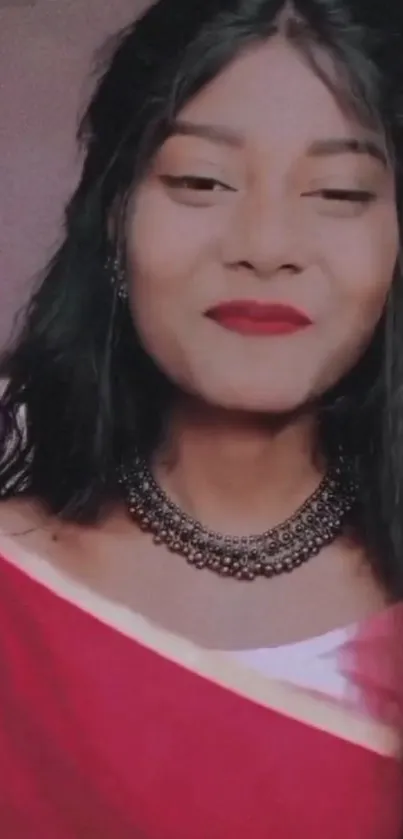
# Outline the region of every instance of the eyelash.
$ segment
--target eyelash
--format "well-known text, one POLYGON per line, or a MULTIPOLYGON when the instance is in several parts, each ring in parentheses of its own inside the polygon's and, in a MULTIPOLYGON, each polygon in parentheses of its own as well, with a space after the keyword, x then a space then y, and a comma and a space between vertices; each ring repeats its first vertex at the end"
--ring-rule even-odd
MULTIPOLYGON (((204 192, 214 191, 215 186, 223 191, 237 191, 228 185, 213 178, 209 178, 202 176, 196 176, 188 175, 182 176, 164 175, 161 179, 166 186, 175 189, 184 189, 189 191, 204 192)), ((329 201, 364 204, 368 204, 375 200, 376 196, 371 191, 365 190, 321 189, 314 192, 303 193, 303 197, 321 197, 329 201)))
POLYGON ((370 203, 376 198, 375 194, 367 190, 354 190, 332 189, 323 189, 316 192, 303 194, 308 197, 322 196, 325 200, 366 204, 370 203))
POLYGON ((211 187, 218 186, 221 190, 236 191, 228 185, 213 178, 209 178, 202 176, 182 176, 164 175, 161 179, 164 184, 169 187, 179 189, 186 189, 192 191, 201 191, 205 192, 212 191, 211 187))

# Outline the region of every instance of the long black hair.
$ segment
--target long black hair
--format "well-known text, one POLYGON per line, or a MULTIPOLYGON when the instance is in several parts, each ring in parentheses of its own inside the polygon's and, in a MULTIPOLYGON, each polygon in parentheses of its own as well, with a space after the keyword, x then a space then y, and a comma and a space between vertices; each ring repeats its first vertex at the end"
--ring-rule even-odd
MULTIPOLYGON (((172 393, 169 383, 140 345, 127 306, 119 299, 104 264, 120 245, 128 200, 180 108, 239 53, 279 32, 292 41, 345 107, 382 133, 395 171, 399 218, 403 181, 403 10, 398 0, 202 0, 160 0, 111 42, 105 68, 98 78, 95 93, 80 124, 78 138, 84 152, 83 174, 65 211, 65 236, 26 308, 20 328, 1 362, 0 373, 8 382, 2 401, 2 448, 0 460, 0 493, 5 497, 26 493, 40 500, 53 513, 78 522, 95 521, 118 493, 117 466, 137 446, 152 448, 157 441, 172 393)), ((324 399, 321 412, 322 443, 329 458, 342 445, 354 465, 360 488, 359 529, 362 540, 370 547, 374 568, 390 596, 400 598, 403 588, 403 278, 399 259, 388 302, 369 350, 354 370, 324 399)))

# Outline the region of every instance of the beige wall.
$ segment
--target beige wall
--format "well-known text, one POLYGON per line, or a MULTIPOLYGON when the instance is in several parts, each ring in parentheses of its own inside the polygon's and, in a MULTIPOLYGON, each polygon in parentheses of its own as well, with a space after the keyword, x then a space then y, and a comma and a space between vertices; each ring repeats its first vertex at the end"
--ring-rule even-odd
POLYGON ((15 312, 28 292, 31 280, 52 251, 59 232, 62 206, 74 183, 77 167, 74 135, 78 112, 89 90, 88 77, 92 53, 105 37, 136 16, 150 0, 17 0, 0 0, 0 345, 6 340, 15 312))

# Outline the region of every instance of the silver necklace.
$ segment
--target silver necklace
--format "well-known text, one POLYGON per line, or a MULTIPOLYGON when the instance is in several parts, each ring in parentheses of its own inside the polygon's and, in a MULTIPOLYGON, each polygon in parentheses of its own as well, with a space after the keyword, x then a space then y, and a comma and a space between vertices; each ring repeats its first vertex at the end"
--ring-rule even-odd
POLYGON ((322 548, 332 543, 341 534, 348 516, 356 503, 357 487, 342 456, 333 464, 319 486, 294 514, 285 521, 261 534, 242 537, 233 537, 209 530, 196 520, 182 511, 166 494, 156 482, 145 460, 137 453, 129 466, 121 469, 119 478, 130 515, 142 530, 152 534, 155 544, 164 544, 174 553, 182 556, 197 569, 207 568, 223 576, 250 581, 260 576, 269 577, 292 571, 319 553, 322 548))

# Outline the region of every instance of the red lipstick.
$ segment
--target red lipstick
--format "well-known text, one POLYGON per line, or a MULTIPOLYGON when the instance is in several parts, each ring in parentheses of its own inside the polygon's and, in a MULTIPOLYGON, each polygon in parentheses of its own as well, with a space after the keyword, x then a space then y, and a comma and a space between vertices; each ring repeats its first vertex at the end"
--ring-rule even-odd
POLYGON ((228 330, 245 335, 260 335, 264 336, 292 334, 312 324, 311 319, 303 312, 289 305, 277 303, 264 303, 248 300, 240 300, 218 304, 206 312, 206 316, 228 330))

